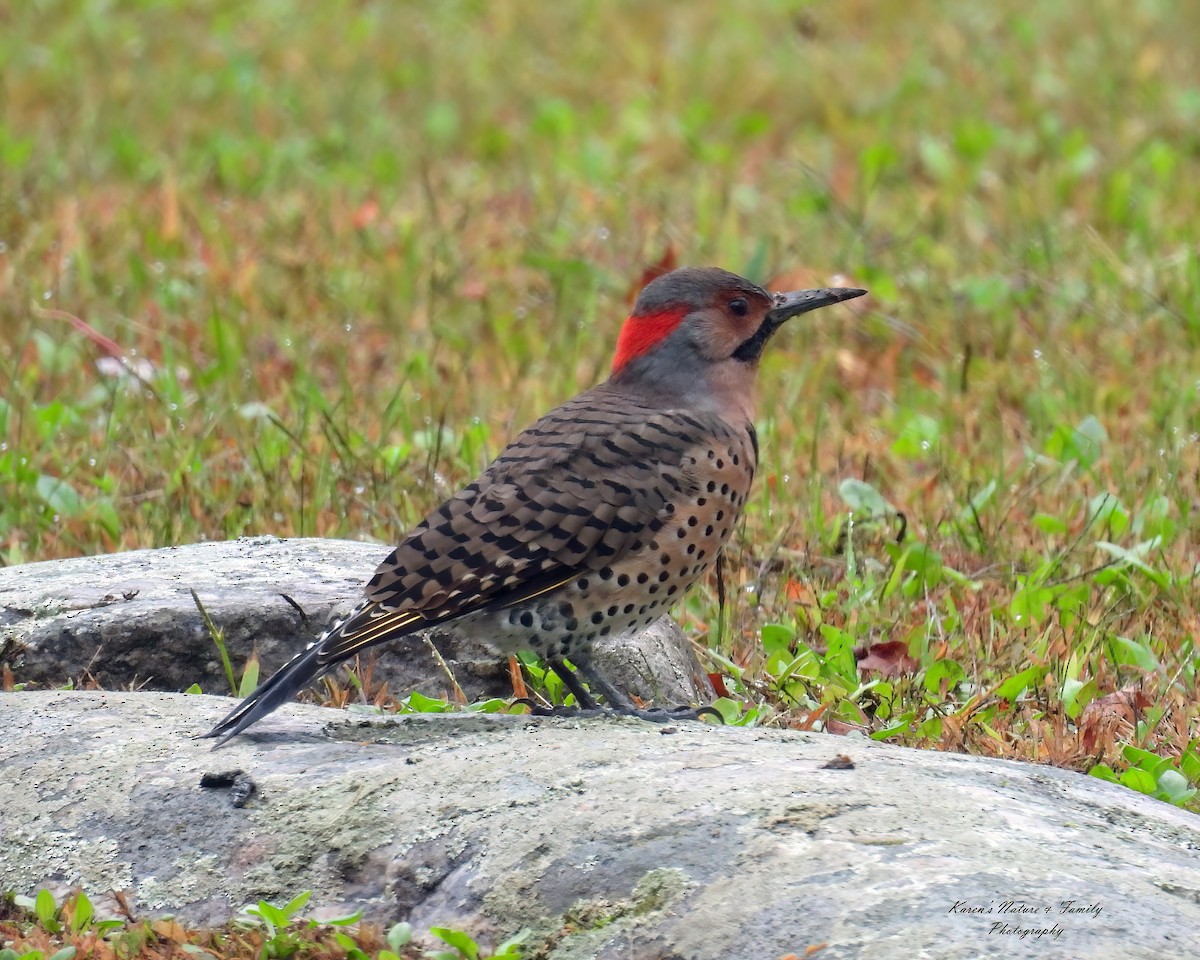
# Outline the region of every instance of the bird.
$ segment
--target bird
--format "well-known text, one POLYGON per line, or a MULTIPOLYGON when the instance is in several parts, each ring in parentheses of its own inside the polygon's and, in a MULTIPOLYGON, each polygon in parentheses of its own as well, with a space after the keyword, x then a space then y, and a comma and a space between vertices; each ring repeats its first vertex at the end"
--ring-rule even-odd
POLYGON ((329 669, 370 648, 441 623, 504 654, 532 650, 561 678, 580 709, 646 715, 594 665, 592 654, 596 641, 646 627, 661 616, 712 568, 747 502, 760 451, 755 428, 755 390, 759 361, 769 340, 792 317, 866 294, 859 288, 829 288, 773 293, 738 275, 716 267, 680 267, 646 283, 619 332, 609 378, 548 412, 520 434, 472 481, 419 522, 381 563, 350 612, 276 672, 203 736, 224 743, 267 715, 329 669), (606 700, 600 709, 592 690, 606 700))

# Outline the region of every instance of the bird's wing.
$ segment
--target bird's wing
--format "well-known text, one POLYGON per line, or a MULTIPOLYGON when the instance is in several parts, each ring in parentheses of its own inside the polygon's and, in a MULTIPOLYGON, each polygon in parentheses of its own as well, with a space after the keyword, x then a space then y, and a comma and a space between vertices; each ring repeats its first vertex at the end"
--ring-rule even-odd
POLYGON ((585 571, 607 567, 654 536, 668 518, 674 498, 695 491, 695 438, 697 431, 711 433, 714 426, 677 411, 657 411, 631 405, 616 412, 606 403, 596 410, 586 394, 548 414, 518 437, 478 479, 436 509, 395 548, 368 583, 362 602, 347 620, 321 644, 320 662, 330 666, 369 646, 476 611, 509 606, 558 587, 585 571))

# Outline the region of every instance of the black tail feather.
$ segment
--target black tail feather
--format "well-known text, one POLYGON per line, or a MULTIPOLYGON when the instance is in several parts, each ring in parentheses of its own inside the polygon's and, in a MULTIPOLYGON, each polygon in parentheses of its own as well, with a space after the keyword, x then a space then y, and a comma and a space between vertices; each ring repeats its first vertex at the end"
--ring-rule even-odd
POLYGON ((254 723, 294 697, 298 692, 323 673, 333 664, 320 663, 320 644, 315 644, 291 660, 247 697, 232 711, 201 738, 221 737, 214 747, 219 747, 254 723))
MULTIPOLYGON (((574 578, 582 568, 573 568, 565 574, 561 569, 552 570, 515 587, 500 596, 479 596, 473 606, 428 615, 411 609, 394 609, 386 607, 379 601, 364 597, 349 615, 326 632, 310 647, 295 657, 262 684, 202 738, 220 737, 214 748, 219 747, 291 699, 306 686, 327 671, 364 650, 462 616, 477 609, 492 610, 526 601, 549 592, 574 578)), ((611 700, 615 694, 601 688, 611 700)))
POLYGON ((427 621, 419 614, 408 611, 388 610, 378 603, 364 598, 345 619, 337 622, 304 651, 296 656, 263 682, 232 711, 202 738, 221 737, 214 747, 219 747, 291 699, 315 679, 363 650, 410 633, 421 626, 441 621, 427 621))

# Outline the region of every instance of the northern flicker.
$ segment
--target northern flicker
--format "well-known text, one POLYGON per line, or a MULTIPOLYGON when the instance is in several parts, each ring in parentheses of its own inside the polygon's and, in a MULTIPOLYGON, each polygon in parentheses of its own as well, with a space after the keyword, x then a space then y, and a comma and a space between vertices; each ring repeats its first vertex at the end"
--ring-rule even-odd
POLYGON ((505 654, 530 649, 546 660, 585 710, 597 703, 563 661, 567 659, 616 712, 635 712, 629 697, 599 674, 590 657, 595 641, 650 625, 711 568, 745 505, 757 463, 754 387, 760 354, 773 333, 790 317, 865 294, 861 289, 835 288, 774 294, 721 268, 680 268, 649 282, 620 331, 610 379, 557 407, 518 436, 476 479, 421 521, 380 565, 351 613, 273 675, 205 736, 228 740, 285 702, 322 673, 368 648, 443 622, 505 654))

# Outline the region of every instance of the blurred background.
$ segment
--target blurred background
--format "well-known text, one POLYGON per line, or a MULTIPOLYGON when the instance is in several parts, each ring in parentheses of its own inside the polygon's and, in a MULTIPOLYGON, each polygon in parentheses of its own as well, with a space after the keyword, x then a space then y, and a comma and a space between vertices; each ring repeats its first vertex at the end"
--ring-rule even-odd
MULTIPOLYGON (((1200 142, 1199 7, 1160 0, 1018 3, 763 0, 756 3, 438 2, 0 2, 0 564, 261 533, 394 540, 544 410, 604 377, 627 304, 647 275, 674 264, 720 265, 780 288, 846 282, 870 288, 871 298, 789 325, 763 363, 760 410, 763 463, 746 522, 730 552, 734 630, 717 644, 732 676, 765 649, 792 656, 806 639, 819 657, 848 636, 896 669, 919 664, 928 698, 966 689, 986 661, 1039 698, 1026 723, 1078 718, 1087 702, 1162 674, 1154 694, 1181 750, 1196 712, 1170 706, 1194 696, 1200 395, 1200 259, 1195 242, 1200 142)), ((755 674, 785 705, 831 682, 838 712, 874 717, 846 659, 785 698, 778 673, 755 674)), ((680 614, 701 637, 717 635, 711 587, 680 614)), ((909 731, 948 742, 918 697, 909 731)))

